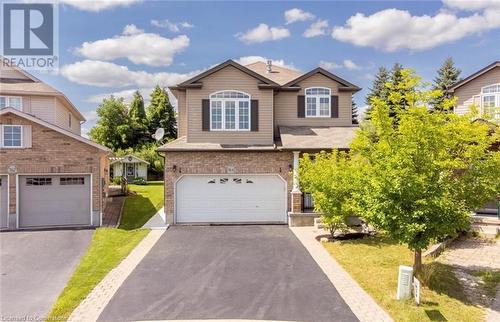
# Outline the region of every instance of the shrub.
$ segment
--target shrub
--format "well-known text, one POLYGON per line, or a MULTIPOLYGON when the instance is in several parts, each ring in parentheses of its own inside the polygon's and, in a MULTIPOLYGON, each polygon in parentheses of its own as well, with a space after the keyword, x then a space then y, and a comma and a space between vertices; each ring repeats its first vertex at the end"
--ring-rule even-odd
POLYGON ((147 181, 143 178, 135 178, 132 183, 136 185, 147 185, 147 181))
POLYGON ((122 176, 117 176, 112 179, 112 183, 116 185, 120 185, 121 184, 122 176))

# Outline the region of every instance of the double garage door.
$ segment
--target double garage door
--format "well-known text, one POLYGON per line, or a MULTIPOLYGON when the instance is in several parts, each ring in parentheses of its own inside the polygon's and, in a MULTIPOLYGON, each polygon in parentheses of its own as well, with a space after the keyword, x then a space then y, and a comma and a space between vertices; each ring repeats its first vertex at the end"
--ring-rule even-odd
POLYGON ((19 176, 18 185, 19 201, 19 228, 37 227, 70 226, 86 226, 91 224, 91 176, 89 175, 25 175, 19 176))
POLYGON ((175 187, 176 223, 287 223, 287 197, 286 184, 280 176, 275 175, 186 175, 178 180, 175 187))

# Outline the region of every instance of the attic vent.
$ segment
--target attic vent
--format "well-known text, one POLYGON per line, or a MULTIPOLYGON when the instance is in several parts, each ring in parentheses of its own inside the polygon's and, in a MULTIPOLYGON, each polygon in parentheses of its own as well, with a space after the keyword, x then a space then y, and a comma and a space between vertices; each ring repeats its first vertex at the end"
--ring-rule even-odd
POLYGON ((271 73, 272 71, 272 60, 267 60, 267 73, 271 73))

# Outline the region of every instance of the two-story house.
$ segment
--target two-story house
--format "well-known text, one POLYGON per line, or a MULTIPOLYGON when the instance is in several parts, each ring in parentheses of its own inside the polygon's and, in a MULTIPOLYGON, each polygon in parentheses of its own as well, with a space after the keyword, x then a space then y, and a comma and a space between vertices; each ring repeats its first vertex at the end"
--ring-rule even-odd
POLYGON ((108 167, 108 156, 110 150, 81 136, 81 123, 86 120, 65 95, 23 70, 9 66, 3 62, 0 67, 0 229, 16 229, 67 226, 100 226, 108 167))
MULTIPOLYGON (((469 112, 473 104, 478 111, 479 117, 489 119, 493 128, 495 123, 500 125, 500 61, 496 61, 458 82, 452 86, 450 90, 457 98, 457 104, 454 110, 457 114, 462 115, 469 112)), ((498 198, 497 198, 486 204, 483 208, 478 210, 478 213, 497 214, 498 210, 498 198)))
POLYGON ((312 225, 315 214, 307 211, 311 206, 311 200, 300 189, 298 181, 298 164, 300 155, 305 152, 313 153, 334 148, 347 149, 358 126, 352 124, 351 96, 361 88, 321 68, 302 74, 297 71, 260 62, 244 66, 229 60, 171 88, 178 102, 178 138, 157 149, 165 158, 165 213, 168 222, 177 224, 200 223, 288 223, 292 225, 312 225))
POLYGON ((478 110, 480 117, 486 117, 496 122, 500 122, 500 61, 496 61, 453 85, 450 90, 457 98, 457 104, 454 111, 460 115, 470 112, 470 108, 473 104, 478 110))

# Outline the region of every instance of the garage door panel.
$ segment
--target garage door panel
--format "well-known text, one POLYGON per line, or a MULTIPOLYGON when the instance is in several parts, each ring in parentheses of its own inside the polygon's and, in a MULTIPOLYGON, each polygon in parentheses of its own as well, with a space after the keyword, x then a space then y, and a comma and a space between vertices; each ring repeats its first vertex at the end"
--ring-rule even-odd
POLYGON ((181 178, 176 185, 176 222, 181 223, 213 223, 262 222, 286 222, 286 184, 279 176, 269 175, 258 176, 232 175, 213 176, 207 175, 188 175, 181 178))
POLYGON ((90 200, 90 175, 62 175, 58 176, 20 176, 19 181, 19 213, 20 227, 64 226, 77 226, 90 225, 90 213, 91 209, 90 200))

